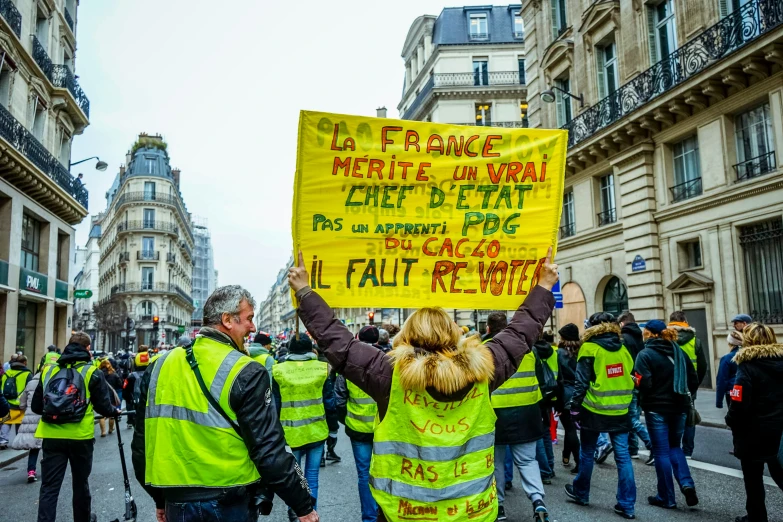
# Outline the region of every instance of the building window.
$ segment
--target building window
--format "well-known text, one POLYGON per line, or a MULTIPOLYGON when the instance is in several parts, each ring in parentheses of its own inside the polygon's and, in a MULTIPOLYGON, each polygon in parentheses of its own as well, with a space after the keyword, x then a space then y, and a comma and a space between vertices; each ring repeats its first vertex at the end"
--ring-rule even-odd
POLYGON ((483 13, 479 14, 470 14, 469 31, 469 36, 471 40, 484 40, 488 39, 488 25, 487 14, 483 13))
POLYGON ((154 243, 154 237, 142 237, 142 256, 146 258, 150 258, 153 254, 155 248, 154 243))
POLYGON ((553 39, 557 39, 567 28, 567 0, 551 0, 551 11, 552 31, 553 39))
POLYGON ((34 96, 32 104, 33 115, 32 128, 32 134, 40 141, 44 140, 43 139, 46 115, 46 107, 38 96, 34 96))
POLYGON ((148 291, 153 290, 154 280, 154 267, 142 267, 142 279, 141 283, 142 289, 148 291))
POLYGON ((143 228, 155 228, 155 209, 143 209, 143 228))
POLYGON ((155 200, 156 190, 156 186, 155 182, 144 181, 144 200, 150 201, 155 200))
POLYGON ((515 12, 513 21, 514 27, 514 37, 518 39, 524 39, 524 22, 522 17, 521 12, 515 12))
POLYGON ((146 173, 153 174, 155 173, 155 166, 156 162, 155 158, 145 158, 145 161, 146 173))
POLYGON ((139 310, 140 320, 152 320, 152 318, 155 314, 155 306, 153 302, 149 301, 144 301, 139 304, 139 310))
POLYGON ((743 249, 746 279, 750 314, 755 321, 770 324, 783 324, 783 219, 777 218, 772 220, 740 228, 740 243, 743 249))
POLYGON ((528 126, 528 105, 525 101, 521 101, 519 106, 520 108, 520 119, 522 123, 522 127, 527 128, 528 126))
POLYGON ((770 116, 770 104, 765 104, 738 115, 735 120, 735 131, 737 142, 737 156, 738 164, 734 166, 739 181, 759 176, 769 172, 775 169, 775 154, 772 137, 772 124, 770 116))
POLYGON ((651 65, 665 59, 673 52, 677 49, 676 27, 676 23, 674 11, 674 0, 664 0, 657 5, 648 7, 648 21, 649 45, 651 65))
POLYGON ((600 205, 601 211, 598 215, 599 226, 610 224, 616 222, 617 218, 616 213, 614 178, 613 174, 608 174, 601 177, 599 182, 600 190, 600 205))
POLYGON ((561 240, 572 236, 576 234, 575 223, 575 217, 574 198, 573 191, 564 193, 560 232, 561 240))
POLYGON ((476 86, 489 85, 488 72, 488 60, 484 59, 473 59, 474 85, 476 86))
POLYGON ((618 81, 617 55, 615 42, 613 41, 598 47, 596 50, 597 62, 597 78, 599 98, 602 99, 610 95, 616 91, 619 86, 618 81))
POLYGON ((525 62, 524 58, 518 58, 518 65, 519 83, 521 84, 525 84, 526 77, 525 76, 525 62))
POLYGON ((35 353, 35 342, 37 326, 37 320, 38 308, 36 303, 31 302, 20 299, 18 303, 16 340, 16 351, 20 351, 26 355, 29 361, 32 361, 35 353))
POLYGON ((701 195, 702 191, 702 183, 700 169, 699 151, 698 138, 694 135, 675 144, 673 148, 674 162, 674 185, 671 189, 673 203, 701 195))
POLYGON ((39 271, 39 262, 40 244, 41 226, 40 222, 27 214, 23 214, 22 227, 21 257, 20 264, 23 268, 34 271, 39 271))
POLYGON ((71 137, 67 135, 64 130, 61 130, 60 153, 60 160, 63 165, 67 166, 70 164, 71 150, 71 137))
POLYGON ((7 62, 5 51, 0 56, 0 105, 1 105, 7 108, 10 106, 11 82, 13 72, 10 66, 7 62))
POLYGON ((627 286, 617 277, 613 277, 607 282, 603 296, 603 311, 611 313, 616 317, 628 310, 627 286))
POLYGON ((491 104, 476 104, 476 120, 475 124, 478 126, 491 126, 492 121, 491 118, 491 104))
POLYGON ((695 239, 677 243, 678 257, 678 265, 680 272, 685 271, 703 268, 703 263, 700 239, 695 239))
POLYGON ((38 7, 36 14, 36 22, 35 35, 40 42, 44 48, 48 53, 49 29, 49 18, 38 7))
POLYGON ((571 98, 563 92, 570 92, 570 79, 568 78, 555 80, 555 85, 558 89, 555 89, 557 126, 561 127, 569 123, 572 119, 572 113, 571 98))

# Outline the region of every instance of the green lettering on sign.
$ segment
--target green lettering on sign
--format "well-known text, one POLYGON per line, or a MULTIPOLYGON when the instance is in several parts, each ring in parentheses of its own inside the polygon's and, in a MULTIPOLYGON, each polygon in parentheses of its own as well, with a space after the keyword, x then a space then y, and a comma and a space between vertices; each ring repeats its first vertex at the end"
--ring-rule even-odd
POLYGON ((91 290, 87 289, 77 289, 79 290, 74 290, 74 298, 77 299, 83 299, 90 298, 93 296, 93 292, 91 290))

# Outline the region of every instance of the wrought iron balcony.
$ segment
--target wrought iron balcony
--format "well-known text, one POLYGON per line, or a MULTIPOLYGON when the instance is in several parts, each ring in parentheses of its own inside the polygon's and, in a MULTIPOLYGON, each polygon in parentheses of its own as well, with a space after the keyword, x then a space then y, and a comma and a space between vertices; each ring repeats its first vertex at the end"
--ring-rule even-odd
POLYGON ((22 16, 11 0, 0 0, 0 13, 16 35, 17 37, 21 38, 21 30, 22 16))
POLYGON ((603 226, 615 223, 617 219, 616 214, 616 209, 613 208, 597 214, 598 220, 598 227, 603 226))
POLYGON ((90 104, 89 100, 77 81, 74 75, 68 66, 64 65, 53 65, 50 79, 53 85, 58 88, 66 88, 71 94, 87 118, 89 118, 90 104))
POLYGON ((506 128, 529 128, 529 122, 527 118, 525 118, 519 121, 506 121, 494 122, 482 123, 478 122, 464 123, 457 123, 457 125, 480 126, 484 126, 506 128))
POLYGON ((767 153, 737 164, 733 166, 737 176, 737 182, 741 182, 750 179, 764 175, 776 169, 776 160, 775 151, 771 151, 767 153))
POLYGON ((469 40, 472 41, 487 41, 489 38, 489 33, 487 32, 471 32, 473 31, 469 32, 469 40))
POLYGON ((174 224, 169 222, 145 220, 135 220, 131 221, 126 221, 117 225, 117 234, 124 232, 136 230, 151 230, 160 231, 173 234, 174 236, 178 235, 179 231, 178 227, 174 224))
POLYGON ((182 288, 177 285, 161 282, 147 282, 143 281, 138 283, 125 283, 116 285, 111 288, 110 295, 125 293, 137 293, 141 292, 148 293, 162 293, 175 294, 179 296, 187 302, 192 305, 192 298, 182 288))
MULTIPOLYGON (((153 192, 146 192, 138 191, 136 192, 126 192, 116 199, 115 208, 118 209, 123 205, 127 203, 144 202, 154 202, 175 206, 183 223, 189 223, 190 219, 183 202, 175 195, 170 195, 153 192)), ((188 236, 192 238, 192 232, 189 227, 185 227, 184 229, 188 236)), ((124 179, 121 179, 120 184, 124 184, 124 179)))
POLYGON ((128 252, 122 252, 119 254, 118 263, 120 265, 129 262, 130 258, 130 253, 128 252))
POLYGON ((702 178, 700 177, 669 187, 672 194, 672 202, 675 203, 698 196, 702 194, 702 178))
POLYGON ((88 208, 88 192, 78 179, 73 177, 67 169, 4 107, 0 104, 0 136, 16 149, 37 167, 47 176, 55 182, 85 208, 88 208))
POLYGON ((572 147, 587 139, 600 130, 607 127, 678 85, 693 77, 713 64, 781 25, 783 21, 783 4, 778 0, 753 0, 727 16, 633 79, 608 96, 604 98, 562 127, 570 132, 568 146, 572 147))
POLYGON ((167 258, 166 256, 167 263, 172 264, 176 263, 176 254, 171 253, 167 253, 167 258))
POLYGON ((183 241, 180 242, 180 247, 185 250, 190 260, 194 259, 193 258, 193 254, 191 249, 187 242, 183 240, 183 241))
POLYGON ((32 35, 32 41, 33 51, 32 55, 34 60, 42 70, 46 78, 50 79, 51 82, 52 74, 53 64, 47 52, 44 47, 35 35, 32 35))
POLYGON ((431 93, 434 85, 434 78, 435 77, 431 76, 416 96, 416 98, 408 108, 405 112, 402 117, 404 119, 409 119, 418 109, 431 93))
POLYGON ((141 250, 137 252, 137 260, 144 261, 158 261, 160 257, 160 251, 155 251, 141 250))
POLYGON ((560 238, 563 239, 574 236, 576 234, 576 230, 575 223, 569 223, 560 227, 560 238))
POLYGON ((64 7, 64 17, 68 26, 73 33, 74 31, 74 21, 72 17, 70 12, 67 7, 64 7))

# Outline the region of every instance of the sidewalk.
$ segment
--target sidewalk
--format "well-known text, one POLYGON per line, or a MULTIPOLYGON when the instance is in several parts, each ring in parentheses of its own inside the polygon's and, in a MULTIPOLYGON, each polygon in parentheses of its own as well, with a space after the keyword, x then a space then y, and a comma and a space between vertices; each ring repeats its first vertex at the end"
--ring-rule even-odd
POLYGON ((719 428, 728 429, 725 423, 725 416, 727 412, 728 405, 724 402, 724 406, 721 410, 715 407, 715 391, 703 389, 697 393, 695 404, 698 411, 702 419, 701 426, 714 427, 719 428))
POLYGON ((10 449, 2 450, 0 452, 0 469, 16 461, 26 457, 29 452, 26 450, 15 450, 8 448, 10 449))

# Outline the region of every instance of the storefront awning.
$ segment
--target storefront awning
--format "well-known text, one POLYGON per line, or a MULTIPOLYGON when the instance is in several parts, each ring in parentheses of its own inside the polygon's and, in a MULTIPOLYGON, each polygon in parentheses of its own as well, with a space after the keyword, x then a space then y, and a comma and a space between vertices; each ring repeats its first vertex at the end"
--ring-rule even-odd
POLYGON ((55 304, 58 305, 71 305, 71 307, 74 303, 71 301, 70 301, 63 299, 56 298, 55 300, 55 304))
POLYGON ((49 296, 32 292, 25 290, 20 290, 19 293, 20 295, 28 300, 42 302, 50 301, 54 301, 54 298, 49 296))
POLYGON ((16 288, 11 287, 6 285, 0 284, 0 292, 5 293, 13 292, 17 291, 16 288))

